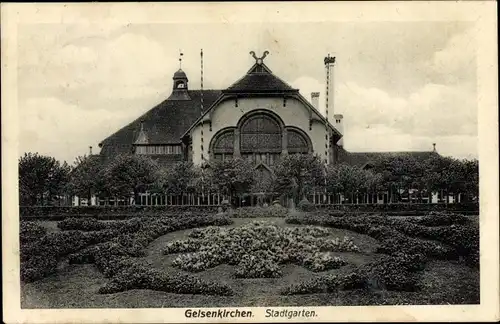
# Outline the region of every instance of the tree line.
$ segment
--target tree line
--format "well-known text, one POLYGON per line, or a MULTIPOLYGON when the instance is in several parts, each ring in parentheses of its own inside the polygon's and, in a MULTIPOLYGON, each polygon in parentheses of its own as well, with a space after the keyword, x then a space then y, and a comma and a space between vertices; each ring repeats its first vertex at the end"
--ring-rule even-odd
POLYGON ((138 203, 140 193, 149 192, 172 195, 217 192, 227 197, 241 196, 247 193, 271 192, 277 195, 292 198, 297 202, 313 192, 341 195, 348 201, 368 201, 367 197, 383 192, 387 193, 387 203, 401 202, 406 194, 407 201, 422 201, 433 192, 441 192, 444 196, 462 194, 461 201, 469 201, 477 199, 479 191, 479 180, 478 159, 464 160, 432 154, 428 159, 419 159, 409 154, 393 157, 382 157, 374 161, 367 167, 339 164, 325 166, 317 156, 305 154, 296 154, 284 156, 268 169, 256 168, 252 162, 238 158, 221 161, 210 161, 198 167, 189 162, 179 162, 167 167, 161 167, 149 157, 144 155, 119 155, 105 163, 94 156, 82 156, 77 158, 73 165, 58 161, 55 158, 34 153, 25 153, 19 160, 19 189, 21 205, 58 205, 62 196, 76 196, 90 199, 91 196, 128 198, 133 196, 138 203), (267 172, 273 176, 266 176, 267 172))

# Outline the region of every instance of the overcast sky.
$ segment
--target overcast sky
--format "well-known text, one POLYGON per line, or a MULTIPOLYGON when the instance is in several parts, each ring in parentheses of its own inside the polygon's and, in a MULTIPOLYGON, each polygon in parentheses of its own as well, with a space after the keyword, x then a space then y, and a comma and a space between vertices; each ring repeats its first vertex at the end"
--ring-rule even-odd
POLYGON ((308 100, 312 91, 321 91, 321 108, 324 112, 325 84, 324 56, 329 52, 337 58, 334 76, 335 96, 334 112, 344 114, 344 145, 348 151, 390 151, 431 150, 434 141, 440 154, 458 157, 477 157, 476 47, 472 25, 464 22, 390 22, 354 23, 309 23, 245 24, 93 24, 89 25, 49 24, 21 25, 18 30, 18 94, 21 152, 37 152, 72 162, 76 156, 86 154, 91 144, 98 153, 98 143, 166 98, 172 90, 172 76, 179 66, 178 58, 179 48, 184 52, 183 70, 188 74, 190 90, 199 88, 200 69, 199 50, 204 49, 204 88, 221 89, 229 86, 246 72, 254 62, 248 51, 255 50, 259 56, 265 49, 270 51, 264 62, 276 75, 297 88, 308 100))

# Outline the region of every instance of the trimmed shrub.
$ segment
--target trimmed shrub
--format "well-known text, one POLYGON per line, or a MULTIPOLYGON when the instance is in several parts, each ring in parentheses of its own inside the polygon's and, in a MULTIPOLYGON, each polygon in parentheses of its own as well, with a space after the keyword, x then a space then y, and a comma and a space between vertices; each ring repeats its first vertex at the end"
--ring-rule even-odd
POLYGON ((48 252, 38 255, 36 255, 26 260, 21 260, 20 267, 20 273, 21 281, 26 283, 35 281, 43 278, 55 272, 57 268, 57 259, 54 253, 48 252))
POLYGON ((36 222, 26 221, 21 221, 19 225, 20 227, 20 243, 23 244, 35 241, 43 237, 47 232, 46 228, 42 226, 36 222))
POLYGON ((410 219, 407 221, 421 225, 428 226, 444 226, 456 224, 462 224, 462 225, 471 223, 471 219, 470 219, 463 215, 454 213, 444 212, 431 212, 425 216, 415 219, 410 219))
POLYGON ((279 205, 272 205, 268 207, 261 207, 257 206, 253 207, 245 207, 239 208, 233 211, 231 217, 240 218, 261 218, 278 217, 282 218, 288 216, 288 211, 286 208, 279 205))
POLYGON ((120 292, 133 289, 148 289, 173 293, 184 294, 195 294, 212 295, 229 296, 233 294, 232 288, 222 283, 206 281, 196 277, 183 274, 178 274, 171 276, 146 266, 137 264, 134 264, 121 270, 107 284, 99 289, 99 294, 108 294, 120 292))
POLYGON ((139 229, 143 223, 144 219, 135 218, 123 221, 101 221, 94 218, 68 218, 64 220, 57 223, 57 227, 64 231, 69 230, 92 231, 98 231, 107 229, 111 229, 120 230, 123 232, 133 232, 139 230, 139 229))
POLYGON ((298 206, 297 206, 299 210, 306 212, 314 211, 316 209, 314 204, 313 204, 306 199, 301 199, 303 200, 299 201, 298 206))

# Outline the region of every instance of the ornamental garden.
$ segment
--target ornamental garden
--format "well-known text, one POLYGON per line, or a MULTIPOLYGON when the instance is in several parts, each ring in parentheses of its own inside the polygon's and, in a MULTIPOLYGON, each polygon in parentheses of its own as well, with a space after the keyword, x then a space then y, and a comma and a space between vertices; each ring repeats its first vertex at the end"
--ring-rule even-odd
POLYGON ((290 211, 283 207, 272 206, 264 208, 246 207, 244 219, 229 211, 217 214, 201 213, 168 214, 107 221, 81 217, 67 218, 61 221, 20 221, 22 308, 171 307, 328 305, 479 304, 479 232, 477 218, 450 213, 433 213, 419 217, 393 217, 320 211, 306 212, 290 211))
POLYGON ((292 155, 275 164, 271 177, 261 177, 243 160, 217 161, 199 168, 184 162, 161 169, 153 161, 137 156, 121 156, 104 164, 90 157, 79 158, 73 167, 38 154, 27 154, 19 160, 20 215, 20 258, 21 302, 22 308, 92 308, 270 306, 376 305, 479 304, 479 224, 477 208, 478 190, 477 161, 466 161, 436 156, 424 161, 403 157, 378 161, 369 169, 343 165, 325 166, 315 156, 292 155), (64 204, 64 198, 74 195, 112 197, 138 202, 137 197, 146 191, 178 195, 218 192, 226 202, 216 206, 155 206, 145 209, 121 206, 70 207, 64 204), (431 203, 423 198, 436 190, 462 197, 459 204, 431 203), (245 193, 270 193, 271 202, 252 207, 242 207, 245 193), (321 206, 308 199, 311 192, 321 192, 323 196, 344 197, 344 201, 321 206), (374 207, 367 204, 368 198, 381 192, 389 193, 387 201, 374 207))

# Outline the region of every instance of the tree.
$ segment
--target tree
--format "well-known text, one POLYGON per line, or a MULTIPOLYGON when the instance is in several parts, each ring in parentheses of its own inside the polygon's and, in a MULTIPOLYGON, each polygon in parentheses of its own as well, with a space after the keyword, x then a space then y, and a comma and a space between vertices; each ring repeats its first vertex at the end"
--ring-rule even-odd
POLYGON ((345 195, 349 195, 351 197, 351 201, 355 201, 354 197, 361 193, 362 194, 367 194, 371 191, 375 191, 380 188, 382 181, 382 177, 380 174, 376 174, 369 170, 365 170, 359 167, 345 164, 339 164, 335 165, 329 165, 327 168, 327 188, 328 192, 341 193, 345 195))
POLYGON ((317 187, 323 187, 325 178, 325 167, 318 156, 314 156, 310 154, 293 154, 282 157, 274 166, 273 170, 276 177, 275 187, 275 191, 285 195, 294 199, 295 203, 298 203, 300 199, 304 197, 310 191, 317 187))
POLYGON ((249 191, 253 183, 255 175, 255 169, 253 164, 244 159, 238 158, 228 159, 221 161, 214 161, 210 163, 208 176, 210 176, 211 182, 222 194, 232 196, 233 194, 240 195, 249 191))
POLYGON ((448 157, 444 157, 436 154, 432 156, 425 161, 425 169, 426 171, 422 178, 422 180, 426 187, 429 192, 443 192, 445 195, 445 201, 448 202, 448 192, 451 188, 456 178, 457 171, 456 167, 457 167, 456 161, 452 158, 448 157))
POLYGON ((19 160, 19 181, 20 203, 24 205, 31 205, 51 203, 53 198, 59 198, 59 196, 64 194, 64 190, 68 182, 71 168, 66 162, 61 163, 52 157, 46 156, 42 156, 37 153, 25 153, 19 160))
POLYGON ((146 156, 129 154, 117 155, 113 160, 112 159, 103 171, 104 187, 105 192, 111 196, 128 197, 133 193, 136 204, 139 200, 139 193, 143 192, 148 189, 154 187, 155 181, 158 175, 159 167, 152 159, 146 156))
POLYGON ((372 170, 382 176, 383 182, 385 189, 389 191, 389 201, 392 202, 395 195, 400 201, 401 199, 402 192, 408 192, 409 198, 410 199, 410 189, 422 189, 426 186, 423 181, 423 177, 425 173, 426 165, 423 161, 409 154, 403 154, 396 156, 384 156, 374 161, 372 170))
POLYGON ((76 158, 73 169, 70 174, 70 178, 68 186, 68 191, 72 194, 81 197, 86 197, 90 201, 92 195, 101 192, 104 185, 103 182, 103 168, 100 159, 96 156, 90 156, 84 155, 76 158))
POLYGON ((173 194, 177 195, 181 195, 188 192, 194 192, 196 189, 196 180, 199 174, 199 170, 197 170, 191 162, 178 162, 170 167, 162 169, 158 171, 158 176, 156 184, 157 187, 164 192, 173 194))
POLYGON ((462 188, 466 198, 466 200, 471 198, 474 199, 478 199, 479 195, 479 164, 477 159, 468 160, 466 159, 461 161, 462 167, 461 173, 463 177, 462 182, 463 187, 462 188))

